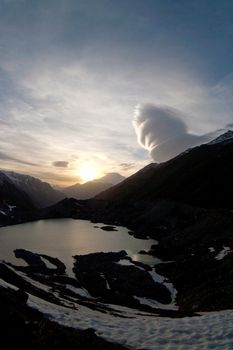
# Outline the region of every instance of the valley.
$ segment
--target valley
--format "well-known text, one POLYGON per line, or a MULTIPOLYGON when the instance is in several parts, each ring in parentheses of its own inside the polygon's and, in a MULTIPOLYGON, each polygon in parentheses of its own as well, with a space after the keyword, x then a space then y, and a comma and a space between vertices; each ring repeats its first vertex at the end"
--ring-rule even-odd
MULTIPOLYGON (((233 217, 232 190, 231 181, 233 173, 232 157, 233 153, 233 135, 228 133, 214 142, 196 147, 164 163, 150 165, 116 185, 88 200, 66 198, 57 203, 41 208, 32 204, 30 196, 1 175, 1 219, 0 239, 2 252, 0 265, 1 293, 7 298, 18 289, 27 294, 28 302, 26 307, 35 308, 60 325, 83 329, 92 328, 96 334, 106 340, 137 349, 141 348, 140 341, 135 335, 139 331, 145 349, 155 350, 159 346, 164 349, 171 345, 175 349, 181 349, 176 342, 176 334, 182 334, 183 343, 191 349, 204 348, 208 349, 231 348, 232 331, 230 324, 233 318, 232 309, 233 277, 233 217), (206 326, 203 338, 199 337, 200 328, 206 326), (215 327, 221 331, 221 342, 215 332, 215 327), (87 227, 93 230, 89 238, 88 234, 87 227), (25 200, 20 202, 22 192, 25 200), (133 334, 129 332, 133 323, 133 334), (89 239, 87 250, 84 246, 89 239)), ((21 300, 16 309, 22 307, 21 300)))

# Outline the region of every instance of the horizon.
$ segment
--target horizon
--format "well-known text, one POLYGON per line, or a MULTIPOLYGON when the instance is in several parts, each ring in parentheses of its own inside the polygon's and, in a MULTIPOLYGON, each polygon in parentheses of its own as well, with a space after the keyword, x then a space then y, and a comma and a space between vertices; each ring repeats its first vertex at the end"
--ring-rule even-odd
POLYGON ((83 185, 93 181, 99 180, 106 177, 110 175, 116 175, 120 177, 122 177, 122 181, 127 178, 127 177, 122 176, 120 173, 113 172, 109 173, 102 174, 104 175, 98 177, 92 178, 86 180, 83 178, 82 180, 80 177, 80 182, 77 182, 69 184, 68 186, 64 185, 58 185, 45 181, 39 177, 33 176, 32 175, 28 173, 18 172, 12 169, 4 169, 0 168, 0 172, 7 173, 13 173, 17 175, 17 174, 25 176, 29 176, 39 180, 42 182, 48 183, 50 185, 54 188, 57 189, 64 189, 78 184, 83 185))
POLYGON ((106 173, 117 172, 127 177, 152 162, 163 162, 191 147, 209 141, 222 130, 233 128, 233 88, 233 55, 232 42, 233 4, 228 1, 183 1, 176 2, 168 0, 147 1, 129 0, 116 2, 111 0, 87 1, 42 0, 35 5, 29 0, 3 0, 0 4, 0 44, 2 49, 0 55, 0 70, 2 85, 0 92, 0 150, 1 168, 30 175, 56 186, 67 186, 90 179, 100 178, 106 173))
MULTIPOLYGON (((96 173, 91 171, 94 169, 86 168, 88 169, 83 168, 83 174, 82 176, 82 171, 78 182, 72 183, 67 186, 68 185, 58 185, 42 180, 44 179, 20 172, 17 172, 12 169, 1 169, 0 167, 0 172, 13 172, 13 173, 22 175, 27 176, 31 176, 43 182, 47 183, 53 187, 55 189, 62 190, 77 185, 83 185, 93 181, 99 180, 109 176, 115 176, 123 178, 118 182, 120 182, 135 174, 139 171, 148 166, 153 164, 157 164, 166 163, 166 161, 160 163, 157 163, 153 161, 149 163, 144 167, 138 170, 134 173, 128 176, 124 176, 121 174, 117 172, 111 172, 105 173, 100 176, 96 175, 95 177, 96 173)), ((218 142, 223 142, 229 139, 233 138, 233 130, 231 129, 226 129, 224 130, 223 129, 216 131, 216 132, 214 136, 210 141, 202 143, 201 145, 208 144, 214 144, 216 140, 218 142), (226 134, 227 138, 222 138, 222 136, 225 136, 226 134)), ((195 146, 190 148, 189 148, 178 154, 178 156, 181 155, 191 149, 197 147, 195 146)), ((114 180, 112 184, 114 187, 114 180)), ((171 158, 167 160, 167 161, 171 159, 173 158, 171 158)), ((173 157, 175 158, 177 155, 173 157)))

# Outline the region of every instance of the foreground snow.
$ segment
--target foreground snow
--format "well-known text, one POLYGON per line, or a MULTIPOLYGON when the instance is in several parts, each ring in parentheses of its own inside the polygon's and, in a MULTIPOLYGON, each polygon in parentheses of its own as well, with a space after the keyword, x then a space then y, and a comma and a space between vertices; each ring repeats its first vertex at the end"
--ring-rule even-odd
POLYGON ((121 307, 110 306, 121 312, 123 317, 118 317, 92 310, 86 307, 80 305, 77 310, 72 310, 46 302, 31 295, 28 302, 30 306, 38 309, 51 319, 63 325, 83 329, 92 328, 96 330, 97 334, 108 340, 127 345, 137 349, 160 350, 171 350, 188 349, 192 350, 209 349, 228 350, 233 349, 233 312, 229 311, 206 313, 199 317, 189 317, 178 319, 163 318, 150 315, 144 313, 121 307))
MULTIPOLYGON (((179 319, 164 318, 123 307, 108 305, 115 311, 115 315, 105 312, 100 312, 78 304, 76 310, 67 307, 55 305, 34 296, 29 295, 28 305, 41 311, 46 317, 63 325, 80 329, 92 328, 96 330, 97 334, 110 341, 130 346, 136 349, 161 350, 175 350, 188 349, 192 350, 209 349, 228 350, 233 349, 233 311, 226 311, 207 313, 194 317, 187 317, 179 319)), ((0 285, 5 288, 16 288, 0 279, 0 285)))

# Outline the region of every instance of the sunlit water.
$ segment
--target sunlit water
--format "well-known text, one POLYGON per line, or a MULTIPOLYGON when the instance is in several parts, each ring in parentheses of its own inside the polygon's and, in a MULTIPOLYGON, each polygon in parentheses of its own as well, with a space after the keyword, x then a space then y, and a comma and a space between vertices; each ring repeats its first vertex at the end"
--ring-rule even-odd
POLYGON ((128 254, 134 260, 144 262, 148 264, 154 264, 159 260, 147 255, 137 254, 141 250, 146 250, 150 249, 151 245, 158 243, 153 239, 144 240, 138 239, 128 234, 128 229, 123 227, 116 227, 117 231, 104 231, 100 228, 96 228, 93 226, 105 226, 102 224, 94 224, 89 221, 68 219, 52 219, 50 220, 43 220, 17 225, 0 228, 0 259, 8 261, 17 264, 23 264, 22 260, 14 258, 14 249, 22 248, 37 253, 46 254, 58 258, 66 264, 68 274, 71 273, 74 260, 72 256, 80 254, 86 254, 96 252, 104 252, 126 250, 128 254))

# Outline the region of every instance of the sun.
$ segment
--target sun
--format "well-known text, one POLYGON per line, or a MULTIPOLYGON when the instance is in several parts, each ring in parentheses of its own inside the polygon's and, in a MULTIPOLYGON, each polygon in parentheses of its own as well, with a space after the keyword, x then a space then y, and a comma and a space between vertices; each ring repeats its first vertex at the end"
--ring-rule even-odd
POLYGON ((94 180, 96 178, 97 174, 96 168, 91 164, 87 163, 89 164, 84 164, 81 168, 79 173, 81 178, 84 183, 90 181, 94 180))

